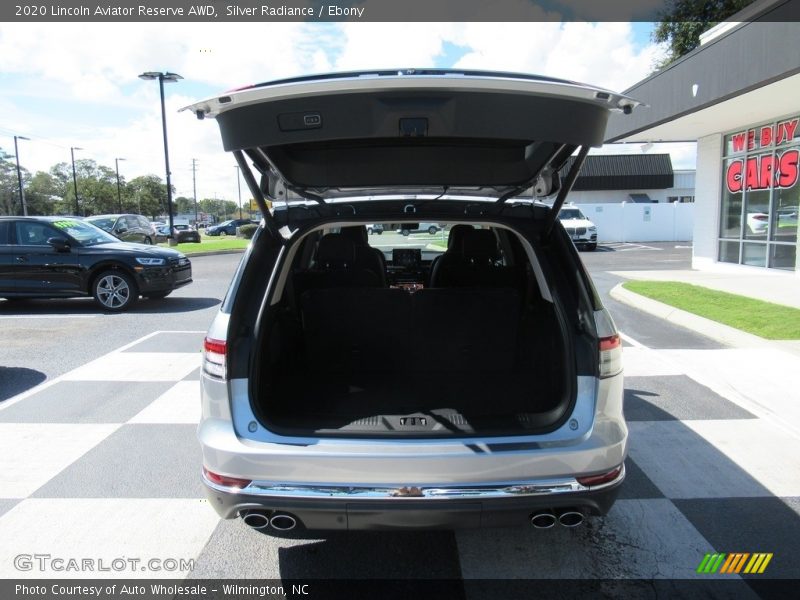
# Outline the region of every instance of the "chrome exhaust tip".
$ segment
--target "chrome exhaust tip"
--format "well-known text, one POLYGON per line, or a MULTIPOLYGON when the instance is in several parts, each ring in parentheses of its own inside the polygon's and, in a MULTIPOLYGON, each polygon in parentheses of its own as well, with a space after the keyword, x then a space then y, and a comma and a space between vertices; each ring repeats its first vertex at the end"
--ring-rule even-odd
POLYGON ((284 531, 289 531, 295 528, 297 524, 297 520, 292 516, 288 514, 275 514, 269 521, 270 526, 275 530, 284 531))
POLYGON ((561 525, 569 528, 576 527, 582 524, 584 517, 582 512, 573 509, 569 509, 559 513, 558 520, 561 525))
POLYGON ((245 524, 254 529, 261 530, 267 528, 270 523, 269 513, 257 510, 249 510, 241 512, 241 516, 245 524))
POLYGON ((555 515, 550 511, 544 511, 542 512, 536 513, 531 516, 530 521, 532 526, 538 529, 548 529, 554 527, 557 520, 555 515))

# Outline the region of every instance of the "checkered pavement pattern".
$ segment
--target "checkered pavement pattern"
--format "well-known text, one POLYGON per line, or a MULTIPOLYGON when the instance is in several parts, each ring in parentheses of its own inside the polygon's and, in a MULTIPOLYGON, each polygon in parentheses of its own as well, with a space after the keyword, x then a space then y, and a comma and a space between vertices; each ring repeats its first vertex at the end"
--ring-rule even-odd
POLYGON ((536 530, 524 523, 515 529, 409 533, 339 532, 317 538, 307 536, 272 537, 246 527, 240 520, 221 521, 206 500, 199 479, 201 453, 195 436, 199 413, 199 369, 202 332, 156 332, 0 404, 0 578, 43 577, 400 578, 459 578, 606 579, 737 578, 733 575, 699 575, 694 572, 707 552, 771 552, 775 554, 764 577, 800 578, 795 552, 800 538, 800 431, 764 408, 746 386, 754 374, 744 374, 747 356, 734 349, 649 349, 625 338, 626 379, 625 408, 630 428, 629 476, 611 513, 605 519, 589 518, 582 527, 536 530), (193 559, 195 568, 168 572, 79 573, 15 569, 14 557, 21 553, 112 560, 119 557, 193 559))

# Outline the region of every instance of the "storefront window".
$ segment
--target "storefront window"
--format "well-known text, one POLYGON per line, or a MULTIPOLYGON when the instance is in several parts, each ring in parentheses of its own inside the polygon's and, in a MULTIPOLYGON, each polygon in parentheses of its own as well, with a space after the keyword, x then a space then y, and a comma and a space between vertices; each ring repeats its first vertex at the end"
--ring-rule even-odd
POLYGON ((743 243, 742 264, 754 266, 766 266, 766 257, 767 245, 758 243, 743 243))
POLYGON ((737 241, 720 241, 719 260, 720 262, 739 263, 739 259, 740 243, 737 241))
POLYGON ((769 226, 770 190, 756 190, 745 192, 745 216, 744 238, 751 239, 766 240, 769 226))
POLYGON ((719 238, 719 261, 783 269, 795 269, 798 239, 797 231, 800 208, 800 187, 798 180, 800 169, 800 117, 792 117, 738 131, 725 136, 724 147, 719 238))
POLYGON ((769 266, 773 268, 791 270, 795 270, 796 258, 796 245, 784 245, 774 244, 770 246, 770 253, 769 266))
MULTIPOLYGON (((742 203, 742 193, 731 193, 726 183, 723 187, 723 193, 720 218, 720 237, 739 239, 741 235, 742 203)), ((730 171, 730 167, 733 161, 729 160, 724 161, 724 168, 723 177, 730 171)))
POLYGON ((797 243, 798 212, 800 212, 800 184, 787 189, 775 189, 774 193, 772 222, 771 239, 778 242, 797 243))

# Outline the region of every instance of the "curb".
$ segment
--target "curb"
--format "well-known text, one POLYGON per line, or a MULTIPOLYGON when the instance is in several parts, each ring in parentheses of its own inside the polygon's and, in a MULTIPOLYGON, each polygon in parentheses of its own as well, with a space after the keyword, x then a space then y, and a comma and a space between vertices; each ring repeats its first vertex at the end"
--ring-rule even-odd
POLYGON ((611 297, 623 303, 663 319, 669 322, 691 330, 728 345, 739 348, 769 348, 797 354, 796 352, 772 341, 688 312, 646 297, 626 289, 619 283, 610 292, 611 297))
POLYGON ((204 252, 200 252, 185 254, 186 257, 190 259, 197 257, 212 256, 230 254, 236 254, 245 252, 246 248, 240 249, 235 249, 212 251, 204 252))

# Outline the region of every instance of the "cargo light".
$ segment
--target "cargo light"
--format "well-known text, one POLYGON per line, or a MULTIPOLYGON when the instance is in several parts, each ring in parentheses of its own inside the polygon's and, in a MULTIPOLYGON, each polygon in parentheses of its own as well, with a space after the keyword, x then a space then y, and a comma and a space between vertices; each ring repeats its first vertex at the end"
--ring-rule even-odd
POLYGON ((614 376, 622 371, 622 346, 619 334, 615 334, 607 337, 601 337, 599 340, 599 373, 601 378, 614 376))
POLYGON ((226 341, 214 339, 207 337, 204 339, 203 352, 203 371, 207 374, 222 379, 226 379, 226 349, 227 345, 226 341))
POLYGON ((251 482, 251 480, 226 476, 215 473, 209 470, 204 465, 203 472, 205 476, 210 482, 227 487, 233 487, 241 489, 247 487, 251 482))
POLYGON ((576 480, 582 485, 589 487, 604 484, 613 481, 619 476, 622 469, 622 464, 614 469, 606 473, 596 475, 581 477, 577 477, 576 480))

